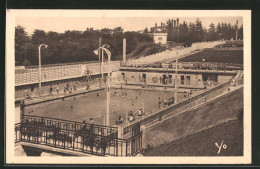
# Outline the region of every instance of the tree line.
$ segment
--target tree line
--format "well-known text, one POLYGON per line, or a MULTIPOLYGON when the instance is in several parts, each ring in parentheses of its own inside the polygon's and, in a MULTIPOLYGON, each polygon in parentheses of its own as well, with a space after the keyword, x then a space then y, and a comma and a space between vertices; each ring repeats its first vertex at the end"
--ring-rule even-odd
POLYGON ((15 61, 16 65, 38 65, 38 47, 40 44, 44 44, 48 45, 48 48, 41 47, 42 64, 66 63, 71 62, 98 61, 99 57, 92 51, 98 49, 100 36, 102 37, 101 41, 101 45, 106 44, 110 45, 109 49, 112 54, 111 60, 122 60, 123 37, 127 39, 127 45, 126 52, 127 54, 133 51, 137 47, 139 43, 146 42, 152 42, 152 37, 146 34, 135 32, 124 32, 123 29, 119 27, 112 29, 105 28, 101 30, 95 30, 92 28, 88 28, 84 31, 65 31, 64 33, 60 33, 52 31, 46 32, 44 30, 40 30, 36 29, 30 37, 22 26, 16 26, 15 29, 15 61))
MULTIPOLYGON (((173 20, 169 19, 166 23, 165 26, 165 30, 168 34, 168 38, 167 36, 168 41, 181 42, 179 43, 189 42, 193 43, 194 42, 211 41, 222 40, 222 39, 227 40, 236 39, 236 28, 237 30, 237 39, 243 40, 243 24, 239 27, 237 27, 237 23, 233 25, 229 23, 223 23, 225 22, 217 23, 217 26, 213 23, 210 24, 208 29, 207 29, 203 26, 201 21, 198 18, 193 24, 192 22, 188 23, 184 21, 177 26, 173 25, 173 20)), ((145 28, 144 32, 149 34, 148 28, 145 28)), ((152 33, 153 29, 151 29, 150 33, 152 33)))
MULTIPOLYGON (((68 63, 69 62, 98 61, 99 57, 95 55, 93 51, 97 49, 99 45, 99 38, 102 37, 102 44, 107 44, 111 47, 109 49, 112 54, 112 60, 122 60, 123 37, 127 39, 127 44, 126 53, 129 54, 137 50, 140 45, 149 42, 149 44, 154 40, 146 27, 143 33, 135 32, 124 32, 122 28, 118 27, 111 29, 106 28, 99 30, 95 30, 92 28, 88 28, 84 31, 69 30, 62 33, 52 31, 46 32, 43 30, 36 29, 30 37, 22 26, 17 26, 15 29, 15 61, 16 65, 38 65, 38 46, 43 43, 48 45, 47 49, 43 48, 41 49, 42 59, 42 64, 68 63)), ((207 41, 214 41, 223 39, 226 40, 236 39, 236 28, 237 30, 237 38, 243 40, 243 25, 237 28, 237 24, 233 25, 221 22, 216 25, 212 22, 207 30, 203 25, 201 21, 198 18, 194 23, 190 22, 191 23, 184 22, 179 24, 178 27, 173 26, 172 20, 168 20, 166 23, 165 28, 168 34, 168 41, 171 41, 183 43, 187 42, 189 43, 207 41)), ((152 47, 149 50, 151 55, 152 54, 157 51, 158 46, 152 47)))

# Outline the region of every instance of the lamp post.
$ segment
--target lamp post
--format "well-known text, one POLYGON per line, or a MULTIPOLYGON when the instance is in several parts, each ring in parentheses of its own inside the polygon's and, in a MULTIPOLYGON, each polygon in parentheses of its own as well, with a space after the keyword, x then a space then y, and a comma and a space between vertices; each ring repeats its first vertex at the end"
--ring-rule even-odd
POLYGON ((109 45, 105 44, 101 47, 100 46, 98 50, 100 50, 98 51, 102 50, 102 55, 101 64, 101 68, 102 72, 101 70, 102 79, 101 77, 102 81, 103 84, 104 80, 104 50, 103 49, 106 45, 109 49, 109 45))
POLYGON ((41 96, 41 51, 40 51, 42 46, 44 46, 46 48, 49 46, 45 44, 41 44, 41 46, 40 44, 38 48, 39 54, 39 96, 41 96))
POLYGON ((178 84, 178 80, 177 76, 178 72, 178 64, 179 54, 178 50, 183 48, 179 47, 181 46, 177 46, 175 50, 173 51, 175 51, 177 56, 176 57, 175 73, 175 97, 174 95, 176 104, 178 102, 178 98, 177 100, 178 96, 177 98, 178 84))
MULTIPOLYGON (((109 111, 110 103, 110 65, 111 57, 111 53, 107 48, 106 50, 105 46, 109 47, 110 46, 106 44, 101 47, 98 48, 102 50, 102 68, 103 70, 103 51, 105 51, 107 53, 108 57, 108 70, 107 85, 106 87, 107 91, 107 100, 106 115, 106 126, 109 126, 110 124, 109 120, 110 116, 110 109, 109 111)), ((103 75, 103 71, 102 70, 102 75, 103 75)))
POLYGON ((175 69, 176 67, 175 72, 175 97, 174 95, 175 99, 175 103, 177 103, 178 102, 177 97, 177 92, 178 88, 177 85, 178 81, 177 77, 178 65, 178 52, 176 49, 175 51, 177 55, 176 58, 176 62, 175 69))

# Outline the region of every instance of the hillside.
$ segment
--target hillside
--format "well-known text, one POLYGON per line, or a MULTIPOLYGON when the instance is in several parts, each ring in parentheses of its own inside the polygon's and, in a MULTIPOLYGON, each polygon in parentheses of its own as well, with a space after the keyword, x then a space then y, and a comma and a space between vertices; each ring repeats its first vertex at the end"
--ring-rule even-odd
POLYGON ((200 132, 177 140, 160 146, 155 148, 146 149, 144 156, 217 156, 215 155, 224 156, 243 156, 243 124, 242 120, 233 120, 211 128, 200 132), (223 139, 223 145, 225 144, 227 146, 226 149, 222 149, 218 155, 217 153, 219 149, 215 144, 216 143, 221 144, 223 139))
MULTIPOLYGON (((126 55, 127 59, 127 60, 138 59, 138 58, 154 54, 160 52, 164 51, 168 48, 166 46, 162 46, 157 44, 155 44, 151 42, 140 42, 131 52, 126 55)), ((114 57, 115 60, 122 60, 122 55, 119 55, 114 57)))
MULTIPOLYGON (((146 129, 143 139, 144 143, 142 144, 147 148, 145 152, 145 156, 154 156, 158 155, 162 156, 173 155, 191 155, 216 155, 215 147, 215 142, 220 143, 223 139, 227 146, 233 146, 231 142, 237 142, 237 146, 243 146, 243 143, 240 138, 240 135, 243 135, 243 123, 239 122, 235 123, 232 122, 231 127, 228 125, 219 129, 217 126, 221 126, 225 124, 229 124, 229 120, 233 120, 237 118, 242 119, 241 112, 243 112, 243 88, 237 90, 207 102, 207 103, 195 108, 189 110, 173 118, 171 118, 146 129), (149 149, 151 146, 155 148, 149 149), (197 143, 201 143, 198 146, 197 143)), ((234 149, 227 153, 230 155, 241 155, 234 149)))

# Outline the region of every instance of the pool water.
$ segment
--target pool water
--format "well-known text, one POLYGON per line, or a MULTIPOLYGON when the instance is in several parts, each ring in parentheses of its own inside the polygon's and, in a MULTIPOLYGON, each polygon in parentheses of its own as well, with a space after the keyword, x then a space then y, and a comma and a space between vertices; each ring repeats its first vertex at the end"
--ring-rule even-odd
MULTIPOLYGON (((95 123, 100 124, 104 124, 104 117, 106 113, 106 91, 104 90, 85 94, 85 96, 81 95, 53 101, 38 104, 25 107, 25 115, 34 115, 55 118, 82 122, 84 120, 88 123, 92 117, 95 123)), ((126 114, 132 111, 134 112, 143 107, 145 112, 150 112, 154 110, 159 108, 159 96, 162 103, 163 104, 164 99, 168 99, 174 96, 174 92, 156 91, 134 90, 124 90, 118 89, 118 94, 115 95, 115 89, 111 89, 110 114, 110 125, 115 125, 115 121, 118 120, 120 114, 125 121, 126 117, 126 114), (128 94, 122 96, 123 92, 128 94)), ((178 98, 183 99, 183 92, 182 94, 178 94, 178 98)))

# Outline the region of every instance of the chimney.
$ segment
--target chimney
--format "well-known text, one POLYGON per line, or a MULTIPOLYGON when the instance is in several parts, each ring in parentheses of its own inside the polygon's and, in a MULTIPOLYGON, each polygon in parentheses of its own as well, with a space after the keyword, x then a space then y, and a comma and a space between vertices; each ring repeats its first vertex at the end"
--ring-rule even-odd
POLYGON ((161 21, 161 26, 162 28, 163 24, 161 21))
POLYGON ((177 18, 177 28, 179 25, 179 18, 177 18))
POLYGON ((157 23, 155 23, 155 27, 157 27, 157 23))
POLYGON ((174 27, 176 27, 176 20, 174 20, 174 27))

